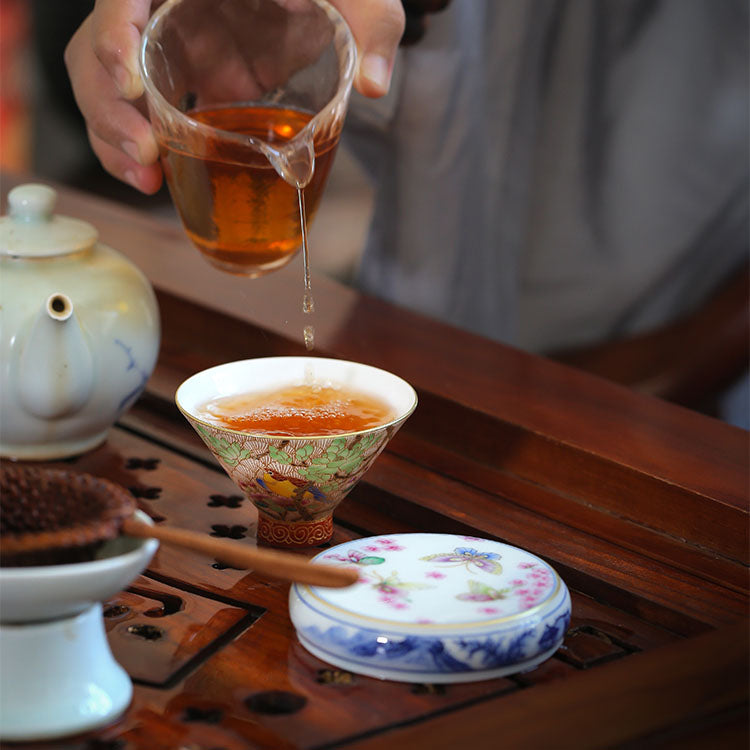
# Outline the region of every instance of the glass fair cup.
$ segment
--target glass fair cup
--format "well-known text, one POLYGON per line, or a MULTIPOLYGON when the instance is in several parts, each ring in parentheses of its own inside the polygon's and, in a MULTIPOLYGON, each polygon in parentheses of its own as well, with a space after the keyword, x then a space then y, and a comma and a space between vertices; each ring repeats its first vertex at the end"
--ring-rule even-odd
POLYGON ((340 14, 323 0, 167 0, 155 13, 144 31, 139 60, 151 122, 157 139, 167 184, 188 236, 209 262, 223 270, 253 278, 285 265, 299 250, 302 239, 300 215, 303 203, 308 223, 314 215, 332 164, 347 109, 356 62, 356 47, 350 31, 340 14))

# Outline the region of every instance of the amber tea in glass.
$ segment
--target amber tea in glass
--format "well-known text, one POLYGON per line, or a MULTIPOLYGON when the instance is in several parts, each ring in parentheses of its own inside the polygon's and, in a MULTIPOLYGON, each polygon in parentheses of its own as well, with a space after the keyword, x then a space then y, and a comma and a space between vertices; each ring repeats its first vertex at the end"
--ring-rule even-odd
MULTIPOLYGON (((167 140, 160 143, 162 161, 172 196, 188 236, 203 254, 215 265, 225 270, 251 275, 267 272, 286 264, 301 246, 301 220, 297 188, 280 176, 263 153, 252 154, 243 162, 244 154, 234 143, 209 134, 205 144, 205 156, 193 157, 189 144, 167 140)), ((274 146, 286 143, 309 123, 313 115, 286 108, 242 106, 188 111, 189 116, 218 130, 244 134, 262 139, 274 146)), ((304 190, 307 223, 313 219, 330 170, 338 141, 337 137, 313 138, 314 171, 304 190)))
POLYGON ((355 44, 347 25, 335 9, 324 0, 220 0, 166 0, 155 13, 144 32, 140 60, 150 117, 159 146, 167 183, 187 234, 209 262, 226 271, 251 277, 266 273, 286 264, 301 246, 305 222, 313 218, 331 167, 346 112, 356 60, 355 44))

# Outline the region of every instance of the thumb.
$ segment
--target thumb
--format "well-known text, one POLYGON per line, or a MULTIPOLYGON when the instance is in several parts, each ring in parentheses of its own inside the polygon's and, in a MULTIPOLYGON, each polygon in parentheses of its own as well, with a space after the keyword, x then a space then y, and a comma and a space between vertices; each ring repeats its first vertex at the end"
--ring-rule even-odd
POLYGON ((358 68, 353 86, 362 94, 369 97, 379 97, 385 95, 389 88, 396 52, 404 30, 405 18, 401 0, 331 0, 348 23, 356 42, 358 51, 358 68))

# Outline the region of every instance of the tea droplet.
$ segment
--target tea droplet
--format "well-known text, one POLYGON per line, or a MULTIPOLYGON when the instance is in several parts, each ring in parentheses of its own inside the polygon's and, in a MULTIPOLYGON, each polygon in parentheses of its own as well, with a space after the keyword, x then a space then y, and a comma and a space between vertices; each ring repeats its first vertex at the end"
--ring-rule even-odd
POLYGON ((314 330, 313 326, 305 326, 303 333, 306 350, 310 351, 314 349, 314 330))
POLYGON ((303 297, 303 303, 302 307, 303 313, 308 314, 312 313, 314 310, 314 301, 312 295, 308 292, 306 292, 303 297))

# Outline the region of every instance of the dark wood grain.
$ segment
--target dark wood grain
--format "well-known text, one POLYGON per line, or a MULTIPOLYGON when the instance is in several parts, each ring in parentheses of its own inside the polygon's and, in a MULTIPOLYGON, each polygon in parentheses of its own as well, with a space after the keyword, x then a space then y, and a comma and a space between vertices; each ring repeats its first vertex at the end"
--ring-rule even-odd
MULTIPOLYGON (((747 667, 747 621, 703 636, 690 643, 683 642, 663 647, 656 656, 638 656, 578 675, 574 689, 562 691, 553 683, 506 697, 501 704, 490 701, 464 709, 458 722, 456 716, 447 714, 432 720, 430 748, 488 747, 493 728, 502 727, 502 740, 508 747, 533 749, 545 747, 580 748, 610 747, 660 728, 669 717, 685 716, 704 717, 718 710, 741 704, 746 695, 747 667), (545 720, 553 713, 556 721, 545 720)), ((353 750, 388 747, 397 750, 416 747, 420 740, 419 727, 406 727, 348 745, 353 750)))
MULTIPOLYGON (((236 570, 181 549, 161 548, 143 576, 105 605, 111 647, 135 680, 134 702, 118 723, 85 736, 25 747, 73 750, 189 748, 333 748, 550 747, 747 747, 748 434, 744 431, 559 363, 535 357, 367 297, 324 278, 314 277, 316 354, 354 359, 389 369, 413 383, 421 399, 416 412, 337 511, 333 544, 372 534, 424 531, 470 534, 506 541, 546 558, 571 588, 573 619, 560 651, 533 671, 496 680, 440 687, 379 681, 341 671, 307 653, 297 641, 288 615, 288 586, 250 571, 236 570)), ((163 329, 160 359, 142 397, 122 418, 102 446, 61 465, 107 477, 129 488, 152 519, 210 535, 217 524, 241 529, 241 544, 254 545, 257 516, 179 413, 173 402, 175 388, 188 376, 210 365, 249 357, 303 353, 300 263, 258 280, 235 279, 210 268, 186 240, 178 224, 61 187, 59 211, 92 221, 105 241, 135 260, 157 289, 163 329)), ((5 175, 3 193, 19 180, 5 175)))

